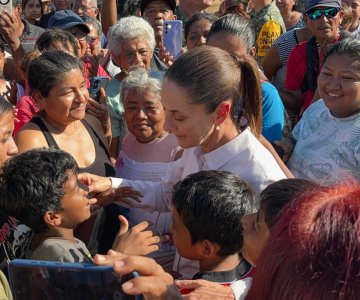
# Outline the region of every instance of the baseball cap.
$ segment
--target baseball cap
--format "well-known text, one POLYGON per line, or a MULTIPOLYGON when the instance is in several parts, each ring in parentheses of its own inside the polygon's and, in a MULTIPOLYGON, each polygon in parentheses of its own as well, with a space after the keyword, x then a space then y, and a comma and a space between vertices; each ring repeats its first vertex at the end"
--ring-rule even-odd
POLYGON ((324 6, 322 7, 337 8, 341 9, 341 0, 305 0, 305 13, 314 8, 324 6))
POLYGON ((76 26, 81 28, 87 35, 90 31, 88 27, 81 18, 81 17, 71 10, 62 10, 54 13, 52 17, 50 19, 48 24, 48 28, 59 28, 65 30, 76 26))
MULTIPOLYGON (((159 0, 162 1, 169 5, 169 6, 174 13, 175 11, 176 5, 176 1, 174 0, 159 0)), ((155 1, 153 0, 142 0, 140 6, 141 13, 143 14, 144 11, 146 7, 150 2, 155 1)))

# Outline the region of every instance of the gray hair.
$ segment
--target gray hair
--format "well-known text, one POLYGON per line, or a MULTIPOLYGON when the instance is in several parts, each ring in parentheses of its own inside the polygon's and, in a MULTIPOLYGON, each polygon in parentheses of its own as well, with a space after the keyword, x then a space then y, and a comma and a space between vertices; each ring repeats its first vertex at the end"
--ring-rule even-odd
POLYGON ((120 54, 120 48, 122 40, 130 40, 141 37, 145 39, 148 43, 151 50, 153 52, 156 44, 155 40, 154 31, 150 24, 142 18, 133 16, 120 19, 115 25, 110 28, 109 34, 109 38, 108 49, 116 56, 120 54))
POLYGON ((84 22, 84 23, 92 25, 95 29, 99 37, 103 36, 102 35, 102 27, 100 22, 96 19, 92 17, 87 15, 84 15, 81 17, 84 22))
POLYGON ((150 76, 150 75, 145 69, 141 68, 137 68, 132 70, 121 83, 121 88, 120 92, 122 101, 124 101, 126 92, 131 91, 142 91, 149 90, 154 93, 160 95, 161 91, 161 81, 158 79, 150 76))

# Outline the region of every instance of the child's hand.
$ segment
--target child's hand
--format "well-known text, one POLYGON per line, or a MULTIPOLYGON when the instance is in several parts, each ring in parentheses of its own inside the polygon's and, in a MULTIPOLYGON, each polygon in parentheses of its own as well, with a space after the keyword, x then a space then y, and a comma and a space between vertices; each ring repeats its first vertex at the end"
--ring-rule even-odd
POLYGON ((120 229, 117 236, 114 241, 112 249, 128 255, 146 255, 152 252, 159 250, 158 244, 163 240, 168 238, 166 237, 155 236, 151 230, 145 230, 149 227, 149 223, 145 221, 145 222, 140 223, 129 230, 129 225, 127 219, 123 216, 119 215, 119 220, 121 224, 120 229))

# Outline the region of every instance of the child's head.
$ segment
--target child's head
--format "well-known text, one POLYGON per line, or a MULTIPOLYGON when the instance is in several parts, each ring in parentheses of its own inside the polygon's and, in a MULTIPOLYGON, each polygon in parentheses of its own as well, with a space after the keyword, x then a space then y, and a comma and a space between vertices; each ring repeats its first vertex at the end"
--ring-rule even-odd
POLYGON ((247 261, 254 265, 262 250, 267 243, 270 234, 270 230, 277 220, 285 206, 301 194, 319 186, 319 185, 311 181, 304 179, 284 179, 271 184, 263 190, 259 197, 261 201, 259 210, 257 213, 244 216, 241 221, 243 225, 244 235, 244 246, 241 252, 247 261))
POLYGON ((174 186, 172 199, 173 203, 173 219, 172 230, 174 242, 179 254, 186 258, 197 260, 219 256, 228 256, 239 252, 243 244, 243 234, 240 220, 242 216, 251 212, 254 201, 254 196, 250 185, 237 176, 229 172, 219 171, 202 171, 191 175, 180 181, 174 186))
POLYGON ((78 168, 76 163, 71 155, 61 150, 50 148, 41 148, 22 153, 7 161, 0 170, 0 208, 12 216, 18 219, 31 228, 35 233, 42 233, 46 231, 51 227, 73 228, 78 224, 90 217, 90 204, 97 201, 94 199, 90 201, 87 197, 87 192, 83 188, 79 187, 77 178, 78 168))
POLYGON ((360 112, 360 40, 353 38, 348 38, 332 46, 324 58, 324 63, 318 78, 318 87, 319 93, 326 106, 334 117, 341 118, 345 118, 356 114, 360 112))

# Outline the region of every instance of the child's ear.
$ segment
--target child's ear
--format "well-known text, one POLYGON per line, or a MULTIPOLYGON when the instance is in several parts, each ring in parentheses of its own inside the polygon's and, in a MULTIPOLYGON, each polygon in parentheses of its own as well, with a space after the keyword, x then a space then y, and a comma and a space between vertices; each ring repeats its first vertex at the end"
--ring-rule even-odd
POLYGON ((200 242, 201 244, 201 253, 204 258, 212 257, 216 256, 219 249, 218 245, 217 244, 212 242, 208 240, 204 240, 200 242))
POLYGON ((55 226, 59 226, 61 223, 61 218, 60 214, 52 211, 47 211, 44 215, 43 219, 46 224, 48 225, 55 226))

